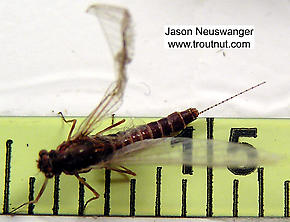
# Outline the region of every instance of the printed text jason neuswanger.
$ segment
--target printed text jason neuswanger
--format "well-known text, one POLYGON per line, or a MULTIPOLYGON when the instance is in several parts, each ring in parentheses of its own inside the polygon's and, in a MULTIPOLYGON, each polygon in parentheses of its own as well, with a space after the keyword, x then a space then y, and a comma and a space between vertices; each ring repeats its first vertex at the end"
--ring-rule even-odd
POLYGON ((226 48, 245 48, 250 49, 254 47, 254 30, 253 26, 226 26, 165 26, 164 33, 164 38, 165 48, 172 49, 200 48, 215 48, 219 49, 226 48))

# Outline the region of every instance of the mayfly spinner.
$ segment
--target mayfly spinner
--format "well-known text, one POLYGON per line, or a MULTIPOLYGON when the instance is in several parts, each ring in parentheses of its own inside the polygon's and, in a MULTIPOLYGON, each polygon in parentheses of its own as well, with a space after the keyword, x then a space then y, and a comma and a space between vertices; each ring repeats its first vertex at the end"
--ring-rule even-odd
POLYGON ((97 191, 81 178, 78 174, 87 172, 94 168, 103 168, 135 176, 134 172, 124 167, 123 164, 132 164, 148 162, 152 162, 161 164, 168 163, 209 166, 249 166, 256 165, 266 160, 256 153, 251 155, 252 150, 246 146, 236 143, 229 143, 210 140, 174 139, 171 136, 184 129, 187 125, 193 121, 201 114, 233 98, 259 86, 266 82, 263 82, 205 109, 200 112, 193 107, 181 112, 175 112, 166 117, 156 121, 114 134, 104 135, 109 130, 123 123, 126 120, 122 120, 102 130, 94 135, 90 135, 103 119, 117 109, 121 103, 127 80, 126 73, 126 66, 132 59, 132 40, 131 17, 127 9, 106 5, 93 5, 88 8, 88 12, 97 16, 108 40, 115 64, 117 79, 109 88, 99 104, 86 118, 81 124, 77 131, 75 132, 76 119, 67 120, 61 115, 65 122, 71 122, 72 124, 67 140, 60 144, 56 150, 47 151, 42 149, 39 153, 38 165, 38 169, 45 174, 45 180, 35 200, 23 204, 12 211, 15 211, 27 204, 32 204, 38 202, 45 189, 48 180, 56 175, 63 173, 70 175, 74 175, 80 182, 93 192, 94 196, 87 203, 99 197, 97 191), (227 158, 227 152, 228 147, 233 147, 237 150, 243 150, 252 161, 246 161, 238 155, 227 158), (191 155, 186 155, 186 151, 182 150, 177 147, 185 143, 192 143, 194 148, 191 155), (209 143, 214 152, 207 152, 207 147, 209 143), (114 35, 109 35, 112 31, 114 35))

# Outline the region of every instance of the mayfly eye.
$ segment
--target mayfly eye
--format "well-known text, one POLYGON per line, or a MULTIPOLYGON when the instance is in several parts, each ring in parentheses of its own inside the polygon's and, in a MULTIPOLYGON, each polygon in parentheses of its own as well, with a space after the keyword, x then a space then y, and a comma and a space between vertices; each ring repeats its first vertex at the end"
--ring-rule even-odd
POLYGON ((49 153, 49 157, 52 158, 56 156, 56 154, 55 150, 51 150, 49 153))
POLYGON ((41 150, 39 153, 40 158, 41 157, 47 154, 48 153, 47 150, 41 150))

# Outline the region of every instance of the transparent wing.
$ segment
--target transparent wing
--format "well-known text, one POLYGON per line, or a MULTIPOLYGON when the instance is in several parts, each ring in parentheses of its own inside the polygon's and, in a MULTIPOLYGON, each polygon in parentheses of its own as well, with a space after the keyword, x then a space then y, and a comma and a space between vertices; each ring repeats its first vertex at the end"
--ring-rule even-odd
POLYGON ((130 61, 133 56, 133 45, 134 35, 133 30, 130 13, 127 9, 109 5, 99 4, 90 6, 87 10, 87 12, 98 17, 99 22, 103 29, 105 35, 109 44, 111 52, 114 57, 120 53, 124 47, 126 48, 127 55, 126 59, 130 61), (125 41, 125 46, 123 40, 125 41))
POLYGON ((107 115, 117 110, 121 103, 122 103, 122 99, 127 80, 126 73, 126 65, 131 61, 132 57, 132 37, 133 37, 131 25, 131 18, 129 13, 126 9, 108 5, 93 5, 88 8, 87 12, 97 16, 104 31, 114 59, 115 68, 117 75, 117 79, 107 90, 103 98, 99 104, 87 117, 82 123, 73 138, 77 138, 77 137, 90 134, 97 126, 100 120, 101 120, 107 115))
POLYGON ((124 165, 147 164, 183 164, 199 166, 218 166, 241 167, 239 166, 249 167, 258 166, 277 161, 280 158, 272 154, 260 151, 251 146, 243 144, 212 140, 206 140, 183 138, 168 137, 165 138, 145 140, 131 144, 115 152, 108 161, 103 164, 106 165, 124 165))

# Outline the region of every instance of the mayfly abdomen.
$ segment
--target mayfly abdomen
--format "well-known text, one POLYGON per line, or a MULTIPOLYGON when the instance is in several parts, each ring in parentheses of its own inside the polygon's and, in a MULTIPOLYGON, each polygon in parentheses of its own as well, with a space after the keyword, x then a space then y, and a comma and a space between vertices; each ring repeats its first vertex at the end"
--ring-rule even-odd
POLYGON ((133 143, 147 139, 155 139, 163 137, 169 136, 182 130, 191 122, 195 120, 198 116, 198 111, 194 108, 190 108, 186 110, 181 112, 175 112, 160 120, 151 122, 147 124, 136 127, 116 134, 112 134, 105 136, 95 136, 91 138, 89 137, 84 141, 80 141, 74 144, 76 147, 67 150, 65 157, 61 162, 65 164, 61 167, 67 172, 74 172, 81 169, 87 168, 92 165, 95 165, 102 161, 106 160, 113 152, 126 146, 133 143))
MULTIPOLYGON (((175 112, 160 120, 151 122, 123 132, 119 132, 118 135, 122 143, 122 147, 130 144, 136 142, 147 139, 154 139, 169 136, 174 133, 176 133, 184 129, 189 123, 193 121, 198 117, 199 113, 195 108, 190 108, 186 110, 181 112, 175 112)), ((117 149, 122 148, 119 146, 117 146, 117 149)))
POLYGON ((195 108, 191 108, 181 112, 175 112, 171 114, 166 117, 159 120, 158 121, 147 124, 150 128, 152 133, 152 137, 153 139, 171 135, 172 134, 184 129, 189 123, 195 120, 198 116, 198 112, 195 108))

